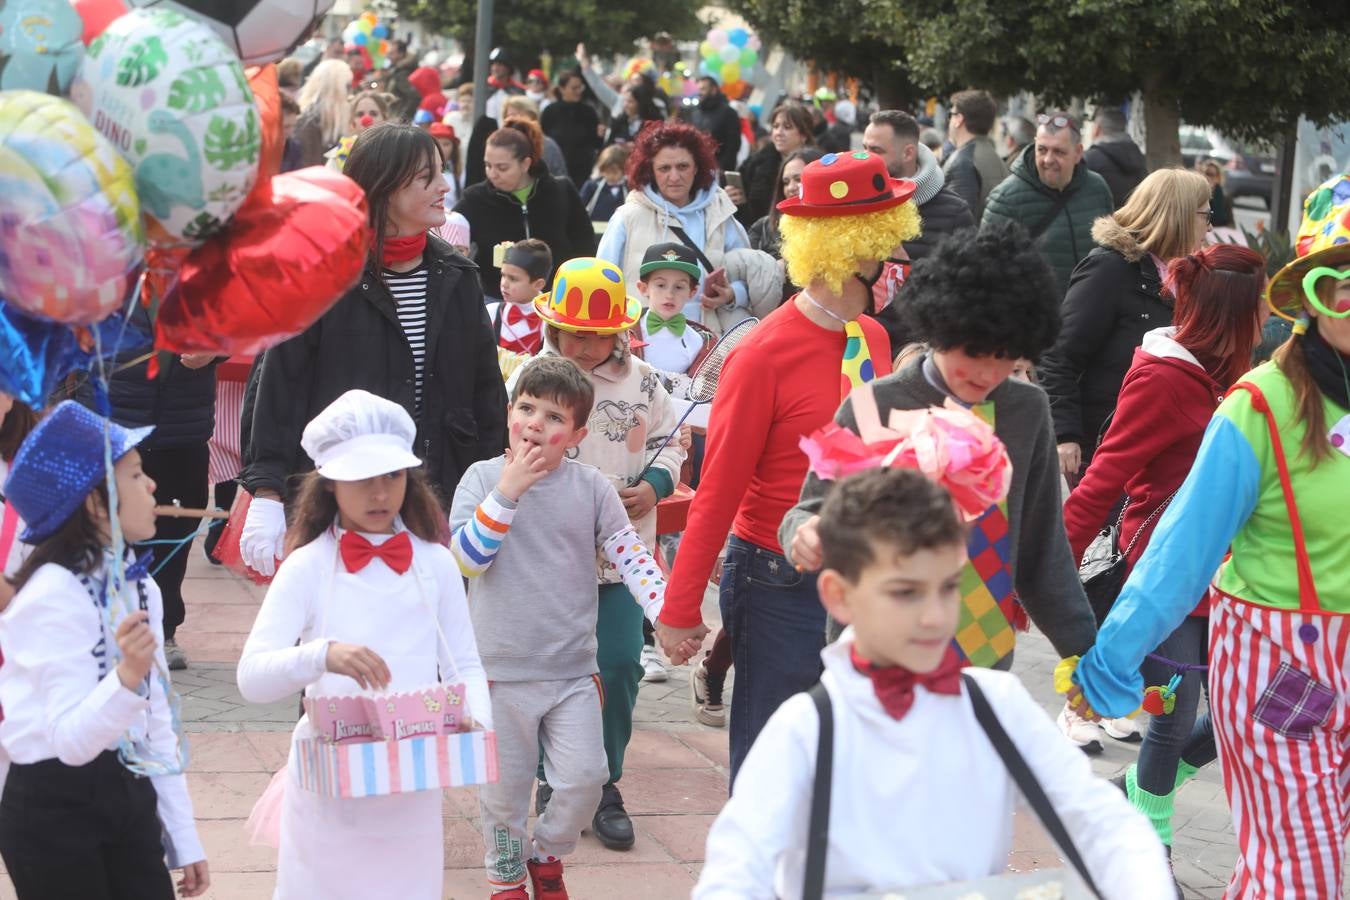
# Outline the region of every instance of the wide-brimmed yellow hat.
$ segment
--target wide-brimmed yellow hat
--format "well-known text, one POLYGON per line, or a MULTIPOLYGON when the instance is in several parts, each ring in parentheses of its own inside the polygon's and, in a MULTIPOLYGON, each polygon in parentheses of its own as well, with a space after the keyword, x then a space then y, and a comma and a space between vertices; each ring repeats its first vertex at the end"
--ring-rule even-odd
POLYGON ((1322 277, 1350 277, 1350 174, 1340 174, 1322 184, 1308 196, 1304 203, 1304 215, 1296 241, 1297 258, 1282 268, 1269 282, 1266 301, 1274 313, 1286 319, 1295 320, 1302 314, 1306 300, 1327 314, 1339 317, 1345 314, 1324 309, 1311 290, 1322 277))
POLYGON ((566 331, 614 334, 626 331, 634 326, 641 315, 641 304, 637 299, 626 295, 624 274, 617 266, 601 258, 583 257, 565 261, 555 273, 552 290, 537 296, 533 301, 535 309, 544 321, 566 331))

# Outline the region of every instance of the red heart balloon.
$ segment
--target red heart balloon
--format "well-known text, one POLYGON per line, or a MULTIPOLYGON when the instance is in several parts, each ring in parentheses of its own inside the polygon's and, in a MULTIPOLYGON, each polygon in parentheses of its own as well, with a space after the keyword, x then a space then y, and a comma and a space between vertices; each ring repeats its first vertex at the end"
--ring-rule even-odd
POLYGON ((72 0, 72 6, 80 17, 83 25, 82 42, 87 46, 115 20, 128 12, 126 4, 120 0, 72 0))
POLYGON ((254 354, 305 331, 360 278, 372 241, 364 192, 352 179, 324 167, 312 167, 272 177, 270 196, 257 197, 238 211, 223 234, 195 249, 182 264, 179 281, 163 301, 157 320, 157 347, 175 353, 254 354))

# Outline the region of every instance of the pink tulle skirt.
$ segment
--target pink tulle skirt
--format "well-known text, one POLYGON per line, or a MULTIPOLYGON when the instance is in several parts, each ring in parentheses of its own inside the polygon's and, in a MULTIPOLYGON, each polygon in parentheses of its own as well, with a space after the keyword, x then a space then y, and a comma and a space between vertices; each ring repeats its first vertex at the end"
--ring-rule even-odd
POLYGON ((288 766, 283 766, 273 777, 269 784, 255 804, 246 823, 251 846, 267 846, 279 850, 280 842, 282 812, 288 774, 288 766))

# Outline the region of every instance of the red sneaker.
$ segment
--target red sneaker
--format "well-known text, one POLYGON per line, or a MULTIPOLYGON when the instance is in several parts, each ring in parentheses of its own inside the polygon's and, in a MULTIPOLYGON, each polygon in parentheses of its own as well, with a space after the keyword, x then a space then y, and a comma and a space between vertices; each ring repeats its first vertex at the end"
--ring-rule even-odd
POLYGON ((563 864, 561 860, 551 857, 548 861, 527 860, 527 864, 535 900, 568 900, 568 896, 563 880, 563 864))
POLYGON ((490 896, 490 900, 529 900, 529 895, 523 886, 521 886, 501 891, 493 892, 490 896))

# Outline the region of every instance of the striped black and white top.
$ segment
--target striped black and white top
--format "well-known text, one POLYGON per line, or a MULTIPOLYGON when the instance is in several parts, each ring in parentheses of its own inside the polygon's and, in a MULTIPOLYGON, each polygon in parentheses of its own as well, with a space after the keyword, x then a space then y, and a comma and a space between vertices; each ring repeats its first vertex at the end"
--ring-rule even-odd
POLYGON ((410 346, 414 360, 415 409, 420 414, 422 408, 423 388, 423 377, 426 352, 428 270, 424 265, 409 272, 399 273, 386 269, 384 273, 385 281, 395 302, 398 319, 410 346))

